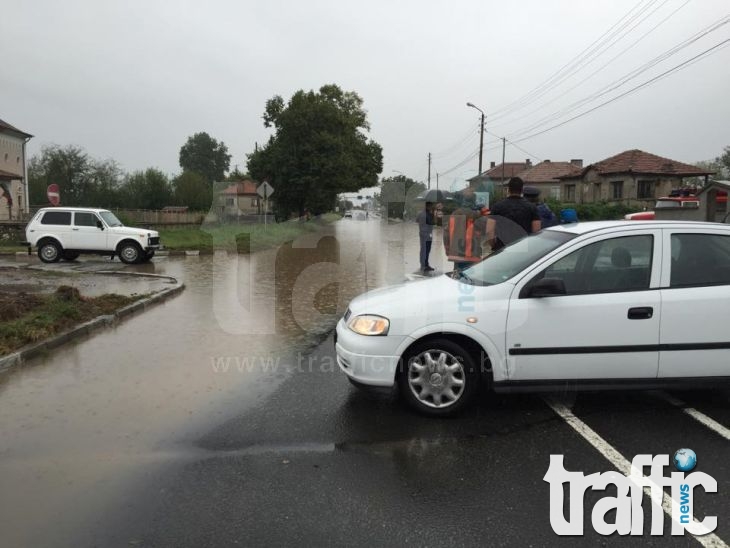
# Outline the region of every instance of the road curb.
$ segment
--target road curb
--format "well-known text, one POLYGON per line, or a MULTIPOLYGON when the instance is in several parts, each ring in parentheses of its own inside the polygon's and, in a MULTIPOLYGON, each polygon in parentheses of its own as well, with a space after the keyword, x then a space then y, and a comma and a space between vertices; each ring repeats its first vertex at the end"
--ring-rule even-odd
MULTIPOLYGON (((33 358, 47 353, 51 350, 62 345, 85 336, 93 332, 118 323, 122 320, 162 302, 182 292, 186 286, 182 283, 178 283, 174 287, 170 287, 152 295, 134 302, 118 310, 113 314, 100 316, 76 326, 42 341, 28 345, 10 354, 0 357, 0 372, 7 370, 33 358)), ((168 276, 160 276, 176 280, 168 276)), ((134 275, 132 272, 127 275, 134 275)))

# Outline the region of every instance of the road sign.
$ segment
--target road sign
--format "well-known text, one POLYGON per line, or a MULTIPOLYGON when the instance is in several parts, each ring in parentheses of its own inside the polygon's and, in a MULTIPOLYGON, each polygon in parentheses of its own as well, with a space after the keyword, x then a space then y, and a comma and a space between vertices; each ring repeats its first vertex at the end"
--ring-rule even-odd
POLYGON ((52 184, 47 187, 47 197, 50 203, 54 206, 58 206, 60 203, 60 190, 58 184, 52 184))
POLYGON ((257 193, 265 200, 269 198, 273 193, 274 189, 267 181, 263 181, 257 189, 257 193))

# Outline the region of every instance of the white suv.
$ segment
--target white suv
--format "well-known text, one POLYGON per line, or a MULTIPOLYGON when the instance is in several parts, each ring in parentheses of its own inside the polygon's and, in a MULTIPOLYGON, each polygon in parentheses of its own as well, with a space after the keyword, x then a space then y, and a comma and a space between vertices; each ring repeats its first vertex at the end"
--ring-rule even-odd
POLYGON ((117 256, 126 264, 130 264, 149 261, 160 246, 159 232, 123 226, 121 222, 112 212, 102 209, 53 207, 40 209, 26 227, 26 244, 29 249, 36 247, 40 260, 47 263, 57 262, 62 258, 68 261, 74 261, 81 253, 117 256))

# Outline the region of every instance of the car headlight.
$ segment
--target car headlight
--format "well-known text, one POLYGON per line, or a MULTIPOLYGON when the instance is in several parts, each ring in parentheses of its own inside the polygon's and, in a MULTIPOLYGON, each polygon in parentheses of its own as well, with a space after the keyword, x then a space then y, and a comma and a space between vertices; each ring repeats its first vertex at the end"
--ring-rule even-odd
POLYGON ((389 320, 381 316, 373 315, 360 315, 352 318, 348 323, 348 327, 353 331, 359 334, 369 336, 374 336, 387 335, 389 327, 389 320))

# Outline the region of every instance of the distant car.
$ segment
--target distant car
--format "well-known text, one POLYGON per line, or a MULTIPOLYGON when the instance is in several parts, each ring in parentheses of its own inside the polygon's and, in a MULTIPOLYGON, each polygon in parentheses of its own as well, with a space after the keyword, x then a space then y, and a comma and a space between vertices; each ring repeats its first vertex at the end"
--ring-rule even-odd
POLYGON ((555 226, 519 240, 464 271, 372 291, 354 299, 336 328, 336 350, 339 367, 355 385, 398 386, 402 397, 417 410, 432 415, 450 415, 464 408, 484 385, 498 392, 583 389, 678 387, 713 387, 730 380, 729 340, 726 326, 730 308, 730 226, 717 223, 605 221, 555 226))
POLYGON ((352 219, 353 217, 353 212, 348 210, 344 213, 343 218, 348 218, 352 219))
POLYGON ((160 239, 157 231, 129 227, 125 227, 113 213, 105 209, 52 207, 39 210, 26 227, 26 244, 29 249, 36 247, 40 260, 46 263, 53 263, 62 259, 73 262, 80 254, 97 254, 117 256, 126 264, 149 261, 160 246, 160 239))

